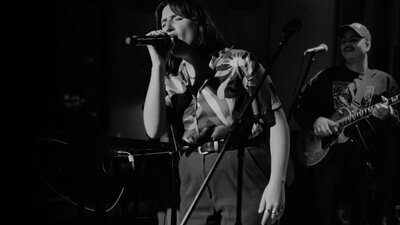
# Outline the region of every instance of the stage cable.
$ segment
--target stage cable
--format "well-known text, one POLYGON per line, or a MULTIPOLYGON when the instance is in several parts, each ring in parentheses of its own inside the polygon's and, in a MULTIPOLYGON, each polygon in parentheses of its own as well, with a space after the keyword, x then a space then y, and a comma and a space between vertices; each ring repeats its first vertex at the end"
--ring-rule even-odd
MULTIPOLYGON (((37 170, 37 175, 50 187, 53 191, 66 201, 76 206, 78 206, 78 203, 75 202, 70 199, 66 196, 64 195, 48 182, 46 178, 39 172, 37 170)), ((111 211, 117 204, 119 201, 125 189, 125 187, 122 187, 120 192, 116 200, 115 201, 106 211, 107 212, 111 211)), ((84 206, 84 209, 94 212, 96 210, 85 206, 84 206)))

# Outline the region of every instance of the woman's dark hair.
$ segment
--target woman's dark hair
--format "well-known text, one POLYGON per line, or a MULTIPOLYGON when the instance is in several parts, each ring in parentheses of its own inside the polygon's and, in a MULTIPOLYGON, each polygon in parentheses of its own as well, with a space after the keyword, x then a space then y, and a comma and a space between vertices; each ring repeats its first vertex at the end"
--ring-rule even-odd
MULTIPOLYGON (((156 19, 157 29, 161 29, 161 22, 162 12, 165 7, 169 5, 172 11, 177 15, 196 21, 198 24, 198 36, 195 41, 194 46, 200 50, 203 54, 208 55, 213 54, 222 49, 225 48, 225 41, 216 29, 213 23, 210 18, 199 3, 195 0, 167 0, 160 3, 157 8, 155 14, 156 19)), ((171 56, 169 63, 168 62, 167 72, 176 72, 178 68, 179 64, 181 60, 175 57, 171 56)))

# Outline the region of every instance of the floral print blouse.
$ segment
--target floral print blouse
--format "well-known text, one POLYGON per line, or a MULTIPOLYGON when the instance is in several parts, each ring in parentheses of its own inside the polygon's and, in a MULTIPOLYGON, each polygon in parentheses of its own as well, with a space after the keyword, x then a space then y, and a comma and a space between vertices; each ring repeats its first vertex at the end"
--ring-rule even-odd
MULTIPOLYGON (((177 126, 181 136, 181 140, 188 144, 200 144, 209 141, 222 140, 235 120, 239 115, 243 106, 261 80, 265 71, 264 67, 254 59, 250 53, 244 50, 229 48, 219 51, 217 56, 213 56, 209 63, 209 67, 214 71, 214 76, 207 78, 197 92, 193 93, 189 79, 189 75, 186 69, 186 61, 181 63, 177 74, 170 75, 165 77, 166 93, 166 102, 169 113, 169 119, 177 126)), ((272 81, 268 75, 251 106, 251 110, 247 110, 244 117, 243 122, 240 126, 246 135, 240 135, 241 141, 245 141, 258 135, 264 130, 267 125, 271 126, 274 122, 273 111, 281 107, 281 103, 273 88, 272 81)))

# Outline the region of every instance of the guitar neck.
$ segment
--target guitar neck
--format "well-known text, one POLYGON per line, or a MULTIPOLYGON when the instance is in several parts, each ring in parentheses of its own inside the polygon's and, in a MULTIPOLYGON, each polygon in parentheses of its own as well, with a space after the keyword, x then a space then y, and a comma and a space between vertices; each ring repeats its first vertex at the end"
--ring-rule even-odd
MULTIPOLYGON (((357 122, 371 115, 373 109, 377 104, 374 105, 367 108, 363 109, 360 110, 355 113, 345 117, 337 121, 338 122, 340 127, 343 127, 348 126, 357 122)), ((388 101, 386 102, 381 102, 384 104, 390 106, 398 103, 400 100, 399 101, 400 94, 388 99, 388 101)))

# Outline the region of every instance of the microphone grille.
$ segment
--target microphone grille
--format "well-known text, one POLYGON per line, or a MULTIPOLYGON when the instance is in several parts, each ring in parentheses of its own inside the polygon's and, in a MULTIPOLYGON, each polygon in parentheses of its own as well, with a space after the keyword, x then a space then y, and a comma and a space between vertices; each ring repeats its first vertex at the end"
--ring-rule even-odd
POLYGON ((128 37, 125 39, 125 43, 128 45, 132 44, 131 43, 131 39, 132 38, 128 37))
POLYGON ((320 46, 324 49, 326 50, 324 51, 328 51, 328 46, 324 43, 323 42, 320 46))

